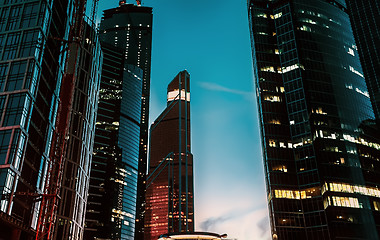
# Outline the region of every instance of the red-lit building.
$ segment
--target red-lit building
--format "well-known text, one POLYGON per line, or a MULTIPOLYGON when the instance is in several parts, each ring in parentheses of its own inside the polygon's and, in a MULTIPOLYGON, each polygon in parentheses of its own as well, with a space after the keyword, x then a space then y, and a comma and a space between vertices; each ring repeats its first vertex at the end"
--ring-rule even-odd
POLYGON ((151 126, 151 136, 150 155, 149 172, 147 181, 146 202, 146 211, 144 225, 145 240, 153 239, 156 240, 162 234, 176 232, 185 232, 194 231, 193 186, 193 158, 191 153, 190 132, 190 74, 186 71, 181 71, 168 86, 167 97, 167 107, 155 121, 151 126))

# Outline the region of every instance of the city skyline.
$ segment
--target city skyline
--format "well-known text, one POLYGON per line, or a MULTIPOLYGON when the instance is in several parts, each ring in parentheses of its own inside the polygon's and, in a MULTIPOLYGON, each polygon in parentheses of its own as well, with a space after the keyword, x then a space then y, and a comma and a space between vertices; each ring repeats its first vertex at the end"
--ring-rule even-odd
MULTIPOLYGON (((270 239, 268 213, 266 209, 266 198, 255 96, 252 72, 252 63, 246 1, 171 1, 165 0, 161 1, 147 0, 142 2, 142 6, 153 7, 153 34, 151 88, 151 105, 149 123, 153 122, 166 106, 166 88, 168 79, 172 79, 175 74, 185 69, 191 74, 192 100, 192 151, 194 155, 194 188, 195 230, 201 230, 228 234, 230 238, 236 238, 241 240, 258 239, 270 239)), ((101 11, 118 5, 118 1, 100 3, 98 17, 101 18, 101 11)), ((127 1, 128 4, 136 1, 127 1)))
POLYGON ((157 0, 135 1, 131 0, 99 1, 97 12, 98 36, 90 24, 96 11, 89 6, 94 2, 85 0, 52 1, 46 4, 38 0, 24 2, 5 0, 0 5, 0 224, 0 238, 11 239, 120 239, 144 240, 153 240, 163 233, 192 231, 216 233, 217 237, 237 240, 302 239, 380 239, 380 134, 378 72, 378 23, 380 8, 378 3, 368 3, 363 0, 295 0, 185 1, 157 0), (177 106, 184 106, 184 111, 176 109, 175 94, 182 93, 177 106), (169 170, 159 172, 147 179, 152 171, 163 166, 169 170))

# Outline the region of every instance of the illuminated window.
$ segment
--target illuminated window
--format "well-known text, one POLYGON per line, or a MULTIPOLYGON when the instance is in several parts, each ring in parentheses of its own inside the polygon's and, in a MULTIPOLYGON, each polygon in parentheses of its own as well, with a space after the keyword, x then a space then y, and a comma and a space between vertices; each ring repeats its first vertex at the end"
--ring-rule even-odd
POLYGON ((318 108, 314 110, 313 108, 312 111, 312 112, 318 114, 327 115, 327 113, 322 110, 322 107, 318 107, 318 108))
POLYGON ((374 209, 374 210, 379 211, 380 211, 380 202, 376 201, 373 201, 374 209))
POLYGON ((276 19, 282 17, 282 12, 278 13, 274 15, 271 15, 272 20, 273 19, 276 19))
POLYGON ((311 28, 307 26, 303 25, 303 26, 299 28, 302 32, 303 31, 312 32, 311 28))
POLYGON ((275 73, 274 67, 272 66, 265 66, 267 67, 263 67, 259 70, 261 71, 266 72, 271 72, 275 73))
POLYGON ((355 91, 369 98, 370 97, 368 91, 363 91, 358 88, 355 88, 355 91))
POLYGON ((358 208, 362 208, 362 207, 361 203, 360 205, 358 199, 353 197, 348 197, 332 196, 330 197, 329 195, 328 200, 328 204, 325 205, 326 208, 326 205, 331 206, 343 207, 358 208))
POLYGON ((286 166, 284 165, 280 165, 273 167, 272 170, 275 171, 287 172, 288 171, 286 166))
POLYGON ((353 185, 345 183, 326 183, 323 187, 323 192, 328 191, 335 192, 354 193, 369 196, 376 197, 380 198, 380 189, 376 187, 363 186, 357 185, 353 185))
POLYGON ((264 32, 257 32, 257 34, 264 35, 268 35, 268 33, 264 32))
POLYGON ((318 24, 316 22, 310 19, 300 19, 301 22, 307 22, 305 23, 315 24, 313 25, 318 24))
POLYGON ((281 100, 279 96, 273 95, 266 95, 264 98, 265 101, 276 102, 281 102, 281 100))
POLYGON ((273 119, 267 122, 270 124, 281 124, 279 120, 277 119, 273 119))
POLYGON ((286 67, 282 67, 282 73, 284 73, 295 70, 296 69, 300 68, 304 70, 305 69, 301 64, 297 63, 298 64, 294 64, 286 67))
MULTIPOLYGON (((177 88, 176 90, 169 92, 168 91, 167 98, 168 103, 169 101, 178 100, 179 96, 179 91, 177 88)), ((181 100, 185 100, 189 102, 190 102, 190 94, 188 91, 185 95, 185 90, 182 89, 181 92, 181 100)))
POLYGON ((337 160, 333 163, 337 165, 345 164, 345 159, 343 158, 341 158, 337 160))
POLYGON ((349 66, 349 70, 354 73, 364 78, 364 75, 362 73, 355 69, 351 66, 349 66))
POLYGON ((354 49, 348 48, 348 52, 347 53, 353 56, 355 56, 355 54, 353 50, 354 49))
POLYGON ((321 188, 315 187, 317 188, 311 188, 304 190, 274 190, 274 198, 278 198, 295 199, 304 199, 311 198, 315 196, 320 196, 321 192, 321 188))

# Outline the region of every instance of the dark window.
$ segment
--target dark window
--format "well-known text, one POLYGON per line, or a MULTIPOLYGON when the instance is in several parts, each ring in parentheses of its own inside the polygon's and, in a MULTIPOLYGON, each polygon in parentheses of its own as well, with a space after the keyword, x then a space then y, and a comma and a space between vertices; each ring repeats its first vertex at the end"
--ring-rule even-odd
POLYGON ((25 103, 25 94, 12 94, 14 95, 10 95, 5 113, 3 126, 9 126, 20 125, 21 118, 23 111, 25 103))
POLYGON ((25 73, 26 69, 27 61, 21 61, 19 62, 13 62, 10 68, 10 71, 8 77, 6 88, 5 90, 8 91, 21 90, 24 80, 25 73))
POLYGON ((35 26, 36 21, 38 12, 38 2, 34 3, 28 4, 25 4, 21 22, 21 28, 27 28, 33 26, 35 26))
POLYGON ((10 11, 9 15, 8 22, 6 30, 13 30, 18 28, 20 20, 21 14, 21 5, 17 6, 13 6, 10 11))
POLYGON ((20 39, 20 32, 16 33, 9 34, 5 45, 4 51, 3 60, 6 60, 15 58, 16 54, 20 39))
POLYGON ((6 157, 9 146, 12 130, 7 130, 3 131, 0 131, 0 165, 3 164, 5 164, 6 157))
POLYGON ((43 41, 41 40, 43 39, 39 39, 39 32, 38 30, 35 30, 31 31, 25 31, 22 39, 22 43, 20 51, 20 57, 25 57, 34 56, 36 49, 40 47, 39 42, 43 41))
POLYGON ((0 91, 4 90, 3 89, 4 84, 6 79, 8 67, 8 63, 3 63, 1 64, 0 65, 0 91))
POLYGON ((6 37, 5 33, 4 35, 0 35, 0 58, 2 53, 3 51, 4 44, 6 37))
POLYGON ((6 24, 9 14, 9 8, 5 8, 7 7, 3 8, 0 16, 0 32, 3 32, 5 29, 6 24))

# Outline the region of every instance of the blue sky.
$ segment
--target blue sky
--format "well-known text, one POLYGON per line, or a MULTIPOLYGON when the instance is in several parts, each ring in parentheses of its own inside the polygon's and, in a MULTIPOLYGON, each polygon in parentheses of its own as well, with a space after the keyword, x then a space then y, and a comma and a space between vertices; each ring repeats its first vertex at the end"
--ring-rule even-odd
MULTIPOLYGON (((142 5, 154 7, 152 59, 150 123, 154 120, 166 106, 166 87, 179 71, 187 69, 191 76, 191 94, 192 150, 194 156, 195 212, 196 230, 228 234, 230 238, 241 240, 253 240, 270 239, 269 226, 263 170, 257 110, 254 89, 246 0, 233 1, 225 0, 144 0, 142 5)), ((118 0, 99 1, 99 17, 104 9, 118 6, 118 0)))

